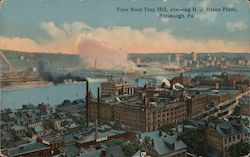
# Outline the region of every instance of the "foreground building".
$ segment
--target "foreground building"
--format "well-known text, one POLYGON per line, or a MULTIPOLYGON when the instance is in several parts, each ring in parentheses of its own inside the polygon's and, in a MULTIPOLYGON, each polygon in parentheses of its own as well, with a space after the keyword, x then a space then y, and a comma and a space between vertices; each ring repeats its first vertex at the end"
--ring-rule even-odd
POLYGON ((138 138, 141 142, 141 147, 139 151, 133 157, 140 156, 140 154, 146 154, 146 156, 157 157, 186 157, 187 150, 187 146, 186 145, 182 140, 178 140, 175 136, 170 136, 165 134, 165 133, 157 131, 153 131, 153 132, 142 133, 142 134, 137 135, 138 138))
POLYGON ((213 124, 205 130, 206 140, 212 151, 210 152, 217 152, 217 154, 208 154, 211 156, 217 156, 224 157, 228 156, 228 152, 231 145, 236 144, 242 141, 249 140, 249 133, 247 132, 247 128, 243 125, 242 124, 240 120, 233 120, 231 121, 222 121, 217 124, 213 124))

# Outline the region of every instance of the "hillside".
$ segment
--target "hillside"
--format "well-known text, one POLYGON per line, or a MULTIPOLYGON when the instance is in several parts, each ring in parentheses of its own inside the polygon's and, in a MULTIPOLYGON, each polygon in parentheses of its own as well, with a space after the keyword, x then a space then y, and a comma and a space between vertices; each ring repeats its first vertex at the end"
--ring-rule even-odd
MULTIPOLYGON (((78 69, 83 68, 83 64, 81 59, 78 55, 66 54, 56 53, 58 54, 44 53, 30 53, 17 51, 5 50, 0 50, 2 53, 16 70, 25 70, 35 68, 37 68, 39 58, 42 56, 47 59, 51 68, 56 69, 74 70, 78 69)), ((6 71, 8 66, 6 62, 1 56, 0 60, 0 64, 1 68, 2 71, 6 71)))

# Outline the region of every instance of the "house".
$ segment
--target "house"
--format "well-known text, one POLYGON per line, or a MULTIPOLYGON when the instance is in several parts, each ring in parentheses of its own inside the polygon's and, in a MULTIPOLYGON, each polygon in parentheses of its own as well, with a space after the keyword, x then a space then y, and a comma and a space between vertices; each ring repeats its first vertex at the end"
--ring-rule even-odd
POLYGON ((12 127, 12 129, 14 132, 16 136, 21 137, 25 136, 27 132, 27 128, 19 125, 16 125, 12 127))

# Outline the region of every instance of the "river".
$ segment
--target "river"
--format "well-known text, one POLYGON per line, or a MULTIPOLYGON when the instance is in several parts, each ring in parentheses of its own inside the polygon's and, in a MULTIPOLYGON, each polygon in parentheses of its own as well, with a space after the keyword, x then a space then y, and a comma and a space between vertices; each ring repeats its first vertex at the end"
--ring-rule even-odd
MULTIPOLYGON (((1 109, 8 108, 15 109, 19 108, 24 104, 26 104, 31 103, 36 105, 40 103, 48 103, 52 105, 56 105, 62 103, 64 99, 72 100, 81 99, 86 96, 85 95, 85 83, 83 82, 79 82, 75 83, 71 83, 55 85, 51 83, 49 85, 29 88, 25 88, 15 89, 10 90, 2 89, 0 90, 1 94, 0 93, 1 99, 1 109)), ((135 80, 134 78, 126 78, 126 80, 134 82, 136 86, 143 86, 148 80, 149 79, 142 78, 136 81, 135 80)), ((97 87, 99 87, 101 82, 97 82, 93 81, 95 82, 90 82, 90 89, 93 95, 96 96, 97 94, 97 87)), ((188 72, 183 74, 186 76, 192 77, 202 74, 199 72, 188 72)), ((179 74, 168 74, 166 75, 162 75, 161 77, 171 78, 179 74)), ((202 73, 205 75, 219 74, 219 72, 205 72, 207 73, 202 73)), ((148 78, 156 78, 159 76, 151 76, 148 78)), ((158 79, 157 83, 161 82, 158 79)))

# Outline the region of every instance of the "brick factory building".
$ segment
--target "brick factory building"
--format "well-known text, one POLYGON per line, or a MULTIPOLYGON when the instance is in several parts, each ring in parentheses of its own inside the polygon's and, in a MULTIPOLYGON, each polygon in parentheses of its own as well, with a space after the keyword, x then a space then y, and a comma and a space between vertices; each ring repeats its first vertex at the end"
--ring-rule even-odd
MULTIPOLYGON (((99 119, 98 116, 98 100, 96 99, 91 100, 89 107, 89 113, 90 119, 93 123, 97 118, 102 123, 112 121, 123 124, 132 130, 149 131, 157 130, 160 127, 166 124, 172 123, 176 123, 182 121, 187 118, 187 111, 186 98, 184 90, 179 90, 173 91, 168 89, 162 88, 150 88, 141 90, 138 91, 138 94, 127 94, 112 96, 101 97, 99 100, 99 119)), ((103 91, 107 86, 102 86, 103 91)))

